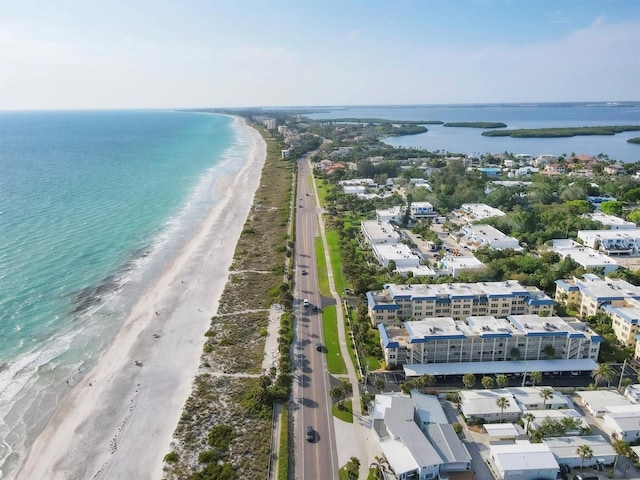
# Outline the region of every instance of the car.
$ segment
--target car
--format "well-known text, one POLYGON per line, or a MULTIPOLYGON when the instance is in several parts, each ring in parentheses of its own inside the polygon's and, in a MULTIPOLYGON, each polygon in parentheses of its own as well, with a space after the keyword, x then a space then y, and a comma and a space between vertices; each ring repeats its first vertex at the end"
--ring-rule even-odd
POLYGON ((301 274, 304 275, 308 275, 308 271, 304 270, 302 270, 301 274))
POLYGON ((306 427, 306 440, 310 442, 312 442, 315 438, 315 433, 313 427, 309 425, 309 426, 306 427))
POLYGON ((304 308, 308 308, 309 306, 309 301, 308 299, 304 299, 303 302, 303 306, 304 308))
POLYGON ((581 474, 580 474, 573 476, 573 480, 598 480, 600 479, 596 476, 585 476, 581 474))
POLYGON ((322 344, 320 343, 316 343, 316 350, 322 352, 323 348, 322 344))

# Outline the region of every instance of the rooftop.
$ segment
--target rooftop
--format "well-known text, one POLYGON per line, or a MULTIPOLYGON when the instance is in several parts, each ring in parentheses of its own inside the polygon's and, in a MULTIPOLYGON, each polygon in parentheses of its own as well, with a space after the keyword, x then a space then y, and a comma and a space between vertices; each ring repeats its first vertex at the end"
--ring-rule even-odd
POLYGON ((634 223, 626 221, 618 217, 610 215, 605 214, 600 211, 594 212, 583 215, 585 218, 589 218, 602 224, 603 225, 616 228, 623 228, 634 229, 637 227, 634 223))
POLYGON ((581 445, 586 445, 591 448, 594 457, 615 455, 613 448, 609 442, 605 438, 600 435, 593 435, 589 436, 572 436, 548 438, 542 440, 543 444, 549 447, 556 457, 563 458, 579 458, 577 451, 577 447, 581 445))
POLYGON ((543 444, 532 444, 528 442, 519 442, 515 444, 501 445, 490 445, 495 461, 501 465, 503 471, 509 471, 516 470, 521 471, 551 469, 559 469, 559 466, 548 446, 543 444))

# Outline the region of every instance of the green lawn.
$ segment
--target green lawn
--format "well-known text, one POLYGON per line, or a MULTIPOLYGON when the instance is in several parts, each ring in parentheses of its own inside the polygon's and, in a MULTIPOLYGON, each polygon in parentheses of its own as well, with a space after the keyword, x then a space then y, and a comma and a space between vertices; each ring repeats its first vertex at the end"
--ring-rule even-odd
POLYGON ((328 277, 323 245, 321 237, 316 237, 314 241, 316 264, 319 288, 321 294, 326 296, 330 296, 328 277))
POLYGON ((337 403, 332 405, 332 414, 337 418, 348 423, 353 423, 352 401, 348 399, 343 402, 344 407, 342 410, 338 409, 337 403))
POLYGON ((281 412, 281 424, 280 443, 278 453, 278 480, 287 480, 289 477, 289 419, 288 410, 285 405, 281 412))
POLYGON ((337 327, 336 306, 330 306, 323 309, 322 315, 323 327, 323 332, 326 358, 328 371, 332 374, 343 374, 347 373, 346 366, 340 352, 340 348, 337 327))
POLYGON ((341 295, 344 289, 344 282, 343 278, 341 257, 339 247, 339 235, 337 231, 331 230, 326 230, 326 236, 328 245, 335 288, 338 294, 341 295))
POLYGON ((360 378, 358 364, 356 359, 355 350, 352 346, 353 344, 352 339, 350 334, 351 330, 349 320, 353 321, 353 316, 355 315, 355 311, 351 310, 345 312, 343 309, 345 321, 344 323, 345 331, 345 336, 348 340, 347 342, 349 355, 359 380, 360 378))
POLYGON ((315 178, 316 187, 318 192, 320 206, 325 207, 326 205, 326 201, 325 199, 331 188, 332 187, 322 180, 317 178, 315 178))

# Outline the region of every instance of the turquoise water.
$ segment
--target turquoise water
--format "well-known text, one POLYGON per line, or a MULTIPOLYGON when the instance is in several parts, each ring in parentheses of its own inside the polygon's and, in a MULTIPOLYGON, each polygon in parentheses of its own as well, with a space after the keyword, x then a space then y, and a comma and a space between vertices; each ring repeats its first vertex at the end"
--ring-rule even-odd
MULTIPOLYGON (((617 104, 600 103, 596 104, 578 103, 549 104, 461 105, 386 106, 348 107, 328 112, 306 115, 314 119, 322 119, 356 117, 361 118, 382 118, 394 120, 439 120, 445 122, 504 122, 509 129, 621 125, 640 125, 640 102, 622 102, 617 104)), ((439 150, 465 154, 477 154, 509 152, 516 153, 527 153, 532 155, 572 153, 596 156, 601 153, 621 162, 640 162, 640 145, 627 143, 627 139, 640 136, 640 132, 626 132, 611 136, 589 136, 565 138, 538 138, 482 137, 482 129, 444 127, 440 125, 426 125, 428 132, 418 135, 391 137, 384 141, 393 146, 423 148, 432 151, 439 150)))
POLYGON ((96 360, 123 321, 136 298, 162 269, 167 260, 191 233, 217 200, 215 189, 217 179, 234 174, 243 164, 250 144, 245 131, 234 126, 232 117, 184 112, 113 112, 0 112, 0 468, 6 472, 23 451, 30 437, 45 423, 67 381, 73 384, 96 360))

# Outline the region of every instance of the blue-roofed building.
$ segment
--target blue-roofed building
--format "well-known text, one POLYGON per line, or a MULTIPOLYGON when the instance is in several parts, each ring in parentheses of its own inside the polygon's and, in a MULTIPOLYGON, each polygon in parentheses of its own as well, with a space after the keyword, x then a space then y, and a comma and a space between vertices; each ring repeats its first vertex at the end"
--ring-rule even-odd
POLYGON ((421 320, 404 322, 403 326, 379 324, 382 348, 387 365, 391 367, 412 364, 458 364, 464 373, 474 372, 469 363, 487 363, 498 362, 495 366, 497 373, 508 371, 506 363, 547 360, 545 371, 564 371, 553 363, 571 360, 591 359, 590 365, 595 366, 603 339, 583 322, 569 322, 557 316, 545 317, 534 315, 511 315, 505 319, 492 316, 470 316, 463 320, 455 320, 451 317, 425 318, 421 320))
POLYGON ((536 287, 525 287, 516 281, 500 282, 457 283, 449 284, 423 284, 409 285, 387 284, 382 291, 372 291, 367 293, 368 311, 373 324, 392 323, 431 317, 452 317, 455 321, 476 315, 490 315, 500 318, 505 318, 510 315, 537 314, 552 314, 555 302, 536 287))
POLYGON ((640 300, 640 287, 635 286, 628 282, 621 279, 601 278, 593 274, 585 274, 582 279, 576 278, 556 281, 556 288, 555 297, 556 301, 566 304, 573 303, 579 306, 579 317, 593 316, 606 305, 610 305, 614 307, 626 307, 631 300, 640 300))

